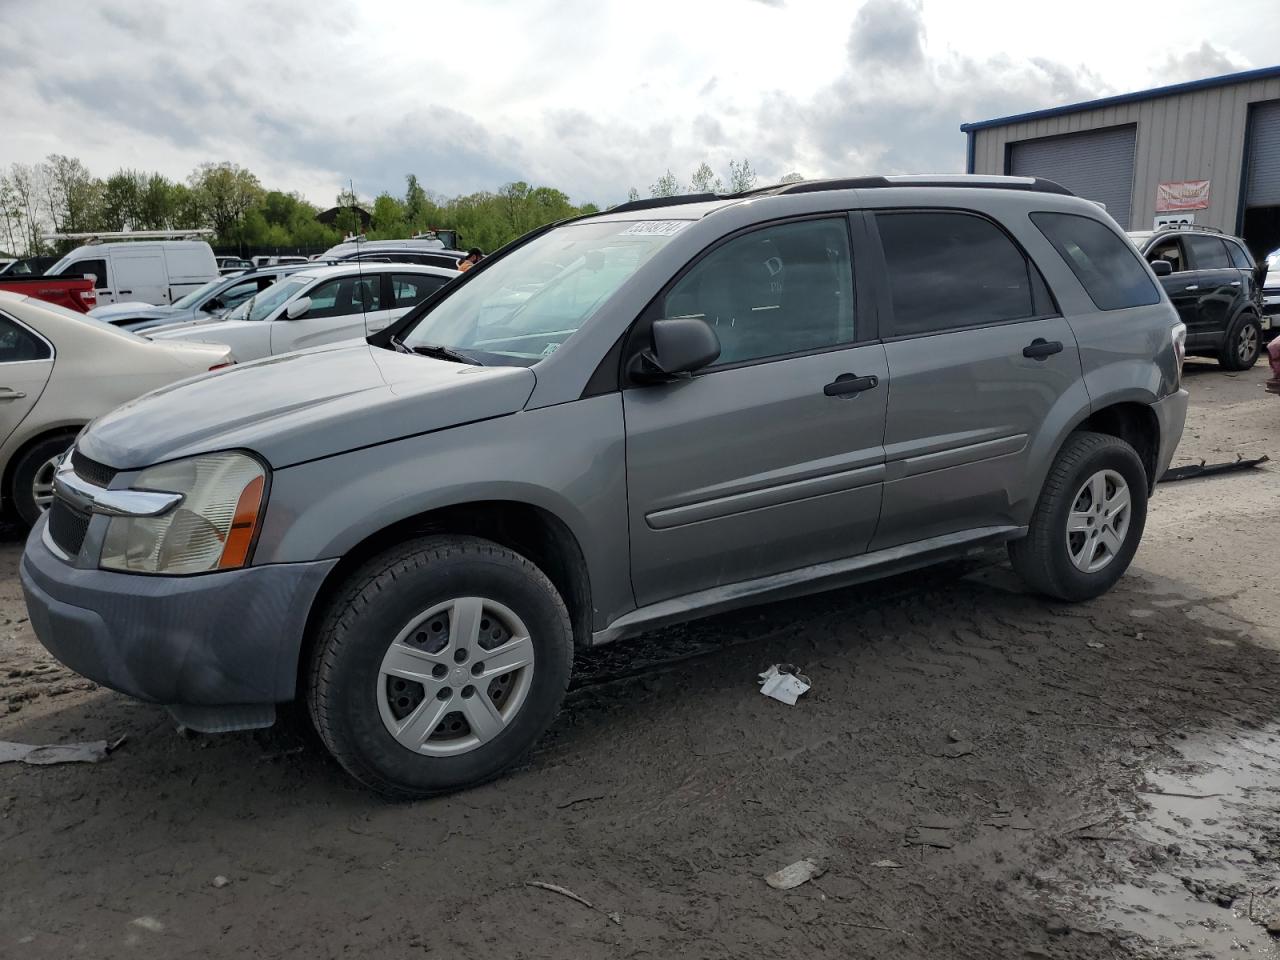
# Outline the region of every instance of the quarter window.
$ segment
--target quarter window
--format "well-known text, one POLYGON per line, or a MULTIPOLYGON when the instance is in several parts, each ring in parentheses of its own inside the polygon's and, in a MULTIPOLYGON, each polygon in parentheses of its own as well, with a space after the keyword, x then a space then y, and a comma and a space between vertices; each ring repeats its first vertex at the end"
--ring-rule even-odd
POLYGON ((1190 249, 1190 255, 1195 270, 1226 269, 1231 266, 1223 241, 1215 237, 1199 235, 1188 235, 1185 239, 1190 249))
POLYGON ((1238 269, 1254 270, 1254 264, 1248 253, 1237 243, 1233 241, 1224 241, 1233 265, 1238 269))
POLYGON ((757 230, 726 242, 702 259, 665 295, 662 317, 696 316, 713 326, 721 343, 720 365, 827 348, 854 341, 856 330, 852 262, 847 223, 843 217, 781 224, 757 230))
POLYGON ((1030 214, 1031 219, 1060 254, 1099 310, 1113 310, 1158 303, 1160 298, 1159 290, 1132 245, 1101 222, 1082 215, 1040 212, 1030 214))
POLYGON ((1028 318, 1052 310, 1037 270, 1001 229, 987 220, 970 214, 943 212, 896 212, 878 214, 876 219, 885 256, 893 307, 893 330, 896 335, 915 335, 1028 318))
POLYGON ((4 317, 0 317, 0 363, 10 363, 46 359, 50 357, 51 353, 47 344, 23 328, 4 317))

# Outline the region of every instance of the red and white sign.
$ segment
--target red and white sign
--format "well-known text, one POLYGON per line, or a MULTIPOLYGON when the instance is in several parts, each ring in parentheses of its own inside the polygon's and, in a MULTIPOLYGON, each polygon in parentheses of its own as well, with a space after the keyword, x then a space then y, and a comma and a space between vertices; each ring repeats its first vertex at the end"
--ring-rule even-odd
POLYGON ((1209 205, 1210 180, 1205 179, 1174 182, 1163 182, 1158 185, 1156 208, 1156 212, 1170 212, 1187 210, 1206 209, 1209 205))

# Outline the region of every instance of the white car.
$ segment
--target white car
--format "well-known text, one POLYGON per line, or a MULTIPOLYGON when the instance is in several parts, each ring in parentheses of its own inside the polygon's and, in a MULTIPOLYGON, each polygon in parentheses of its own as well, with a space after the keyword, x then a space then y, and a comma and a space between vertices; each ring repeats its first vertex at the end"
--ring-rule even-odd
POLYGON ((56 463, 86 423, 149 391, 232 364, 228 348, 204 344, 157 344, 65 308, 10 292, 0 291, 0 473, 4 478, 0 494, 6 508, 26 524, 32 525, 52 500, 56 463))
POLYGON ((148 329, 145 335, 158 341, 194 341, 228 345, 237 361, 244 362, 363 336, 383 329, 460 273, 456 270, 412 264, 362 262, 304 269, 285 278, 219 318, 148 329))
POLYGON ((1268 270, 1263 289, 1264 300, 1262 325, 1264 343, 1280 334, 1280 248, 1269 253, 1265 259, 1268 270))

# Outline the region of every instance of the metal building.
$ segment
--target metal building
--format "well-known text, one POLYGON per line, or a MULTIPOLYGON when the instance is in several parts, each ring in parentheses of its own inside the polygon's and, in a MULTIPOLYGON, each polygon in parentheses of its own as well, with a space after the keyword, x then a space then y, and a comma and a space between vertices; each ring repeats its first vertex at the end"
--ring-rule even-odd
POLYGON ((967 169, 969 173, 1035 175, 1055 180, 1081 196, 1100 201, 1126 230, 1148 230, 1162 221, 1190 221, 1243 236, 1257 256, 1280 248, 1280 65, 963 125, 968 138, 967 169))

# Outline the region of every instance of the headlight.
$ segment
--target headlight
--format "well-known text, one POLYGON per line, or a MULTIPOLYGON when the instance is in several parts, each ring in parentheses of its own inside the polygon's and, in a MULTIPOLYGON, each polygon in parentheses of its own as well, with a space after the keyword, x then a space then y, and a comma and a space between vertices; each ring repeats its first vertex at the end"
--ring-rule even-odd
POLYGON ((261 518, 267 471, 259 461, 245 454, 230 452, 197 457, 153 466, 142 472, 130 487, 136 489, 183 494, 183 502, 161 517, 113 517, 108 525, 100 565, 103 569, 164 574, 190 574, 245 566, 261 518))

